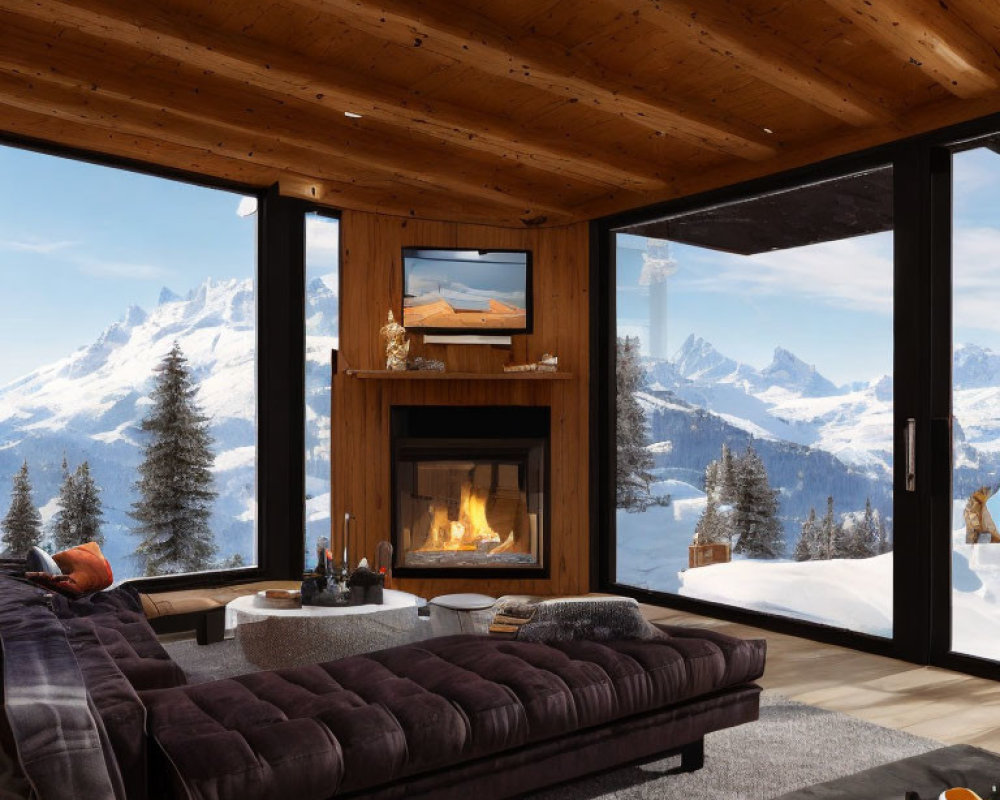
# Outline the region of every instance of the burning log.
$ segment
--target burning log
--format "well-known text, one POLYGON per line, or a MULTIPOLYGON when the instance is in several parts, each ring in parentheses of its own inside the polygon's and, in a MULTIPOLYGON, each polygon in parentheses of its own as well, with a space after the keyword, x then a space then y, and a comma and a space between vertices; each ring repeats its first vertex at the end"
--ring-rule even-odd
POLYGON ((509 535, 503 543, 492 549, 489 553, 489 555, 493 555, 510 551, 514 549, 514 532, 510 531, 509 535))

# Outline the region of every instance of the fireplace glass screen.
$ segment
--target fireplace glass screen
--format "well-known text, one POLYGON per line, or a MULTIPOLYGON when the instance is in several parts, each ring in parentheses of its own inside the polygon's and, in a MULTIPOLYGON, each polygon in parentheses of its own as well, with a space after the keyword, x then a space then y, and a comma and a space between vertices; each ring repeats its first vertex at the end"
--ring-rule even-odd
POLYGON ((430 440, 425 438, 399 441, 395 462, 395 529, 397 568, 412 569, 459 568, 522 569, 541 568, 545 532, 544 495, 545 440, 430 440))

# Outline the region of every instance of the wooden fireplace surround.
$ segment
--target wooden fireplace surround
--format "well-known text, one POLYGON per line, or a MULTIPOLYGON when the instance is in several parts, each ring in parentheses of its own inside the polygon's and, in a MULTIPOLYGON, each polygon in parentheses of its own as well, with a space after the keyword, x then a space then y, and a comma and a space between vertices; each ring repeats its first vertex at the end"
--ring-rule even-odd
POLYGON ((586 224, 544 229, 519 229, 417 220, 348 211, 341 216, 340 347, 332 389, 332 494, 331 541, 340 542, 345 511, 353 514, 351 558, 373 557, 377 541, 390 538, 391 493, 389 408, 393 405, 547 405, 551 408, 550 521, 550 571, 547 579, 475 578, 394 579, 393 586, 426 597, 456 592, 558 594, 589 591, 589 363, 588 228, 586 224), (511 348, 476 345, 424 345, 420 336, 413 336, 410 354, 445 360, 449 371, 444 375, 383 375, 384 357, 378 332, 390 307, 401 318, 401 249, 405 246, 531 249, 533 253, 534 326, 531 334, 513 337, 511 348), (546 351, 559 356, 559 373, 502 373, 503 363, 537 360, 546 351))

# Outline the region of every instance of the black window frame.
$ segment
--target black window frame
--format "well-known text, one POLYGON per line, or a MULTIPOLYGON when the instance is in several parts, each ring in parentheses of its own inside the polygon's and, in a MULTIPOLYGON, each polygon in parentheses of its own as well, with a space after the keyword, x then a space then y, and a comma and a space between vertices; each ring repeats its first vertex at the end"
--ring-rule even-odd
POLYGON ((951 360, 952 356, 951 193, 951 147, 1000 132, 1000 113, 981 118, 797 168, 594 220, 590 226, 591 364, 591 589, 631 596, 646 602, 922 664, 931 664, 993 679, 1000 679, 1000 662, 951 651, 951 360), (894 474, 894 512, 893 637, 883 638, 791 618, 619 584, 615 579, 615 380, 615 229, 704 207, 732 202, 885 165, 893 167, 894 213, 893 241, 894 273, 893 367, 894 381, 894 465, 904 461, 903 421, 916 419, 918 478, 916 492, 906 492, 900 468, 894 474))
POLYGON ((339 211, 310 201, 281 196, 278 184, 262 187, 66 146, 0 131, 0 144, 39 153, 257 198, 256 329, 256 442, 257 564, 252 567, 129 579, 128 583, 141 591, 167 591, 269 580, 301 580, 304 562, 305 482, 304 450, 305 396, 305 216, 310 210, 340 219, 339 211))

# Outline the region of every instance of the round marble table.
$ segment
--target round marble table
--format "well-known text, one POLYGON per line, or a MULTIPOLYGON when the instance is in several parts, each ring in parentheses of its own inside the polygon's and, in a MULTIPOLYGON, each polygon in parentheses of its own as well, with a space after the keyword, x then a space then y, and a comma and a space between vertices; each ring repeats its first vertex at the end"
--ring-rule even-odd
POLYGON ((274 608, 265 606, 254 594, 230 601, 226 610, 236 618, 235 637, 245 657, 253 664, 263 669, 274 669, 321 662, 392 646, 419 638, 418 599, 415 595, 388 589, 383 591, 384 603, 341 607, 303 606, 299 608, 274 608))

